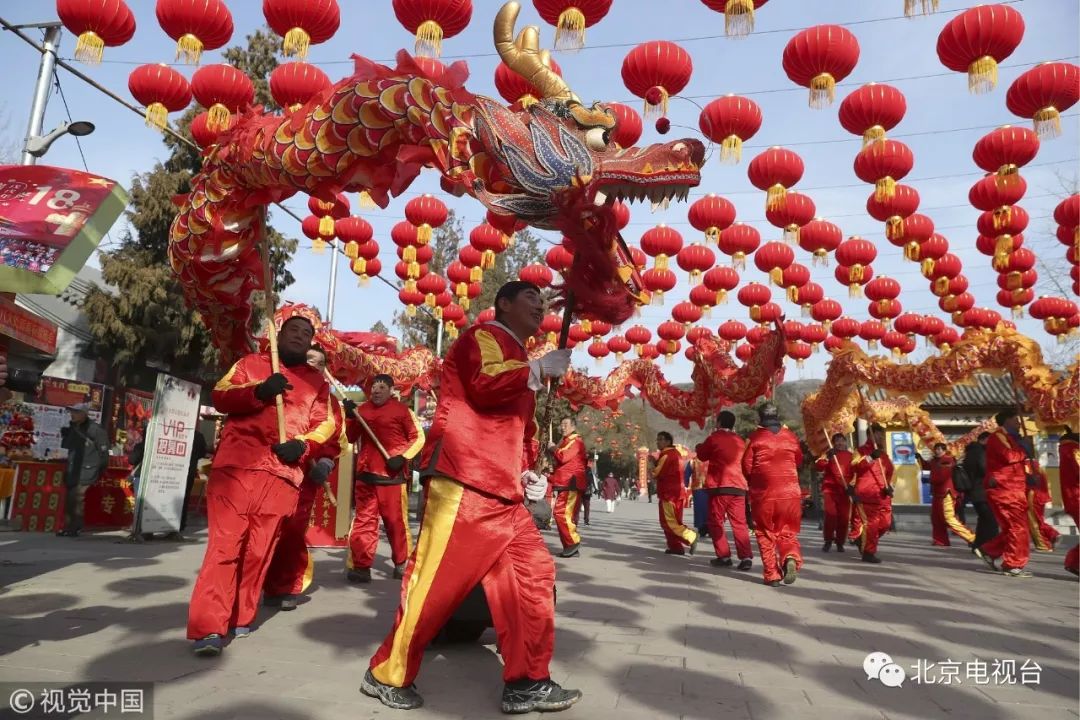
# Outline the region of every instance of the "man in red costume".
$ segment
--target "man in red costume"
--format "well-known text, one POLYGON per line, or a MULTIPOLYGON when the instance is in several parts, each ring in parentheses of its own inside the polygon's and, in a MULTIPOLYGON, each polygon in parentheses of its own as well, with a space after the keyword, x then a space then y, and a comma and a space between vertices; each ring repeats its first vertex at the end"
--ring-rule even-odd
POLYGON ((1030 556, 1031 539, 1029 527, 1027 489, 1035 486, 1036 482, 1028 453, 1024 447, 1020 429, 1021 420, 1016 410, 1011 408, 1000 412, 994 417, 999 427, 988 439, 986 447, 986 479, 987 495, 1000 529, 999 535, 979 547, 988 566, 997 571, 994 559, 1001 558, 1001 574, 1010 577, 1032 577, 1025 568, 1030 556))
POLYGON ((823 552, 828 552, 834 543, 838 552, 844 552, 844 545, 847 537, 851 515, 851 499, 849 495, 849 486, 853 481, 852 463, 853 455, 848 449, 848 439, 843 433, 835 433, 831 439, 831 446, 825 456, 818 459, 815 464, 816 469, 823 473, 821 488, 824 520, 824 539, 823 552))
POLYGON ((975 539, 975 534, 956 517, 956 502, 959 496, 953 482, 953 474, 957 464, 956 460, 949 452, 945 443, 936 443, 933 447, 933 458, 928 460, 918 456, 920 467, 930 473, 929 481, 932 500, 931 512, 932 542, 934 546, 950 546, 949 530, 970 545, 975 539))
POLYGON ((733 563, 724 527, 725 517, 730 524, 739 562, 738 569, 744 571, 752 568, 752 552, 745 511, 745 498, 747 494, 747 482, 740 466, 746 443, 733 430, 737 418, 731 411, 722 411, 717 418, 718 429, 702 443, 696 446, 695 451, 699 460, 708 464, 705 488, 708 500, 708 528, 713 544, 716 557, 710 561, 711 566, 730 567, 733 563))
POLYGON ((420 534, 402 585, 401 603, 391 631, 372 659, 360 691, 395 709, 416 709, 424 703, 413 685, 425 649, 477 583, 481 583, 488 601, 504 663, 502 709, 506 713, 565 710, 581 699, 581 691, 564 689, 550 680, 549 667, 554 645, 554 562, 523 500, 521 476, 536 432, 535 392, 543 387, 544 378, 562 376, 569 365, 569 350, 556 350, 529 362, 523 341, 537 333, 545 312, 539 289, 531 283, 515 281, 502 285, 495 298, 496 320, 472 326, 450 347, 442 367, 439 402, 423 455, 426 499, 420 534))
POLYGON ((665 536, 667 545, 666 554, 684 555, 687 547, 689 554, 694 555, 699 537, 697 533, 683 524, 683 514, 686 497, 682 468, 682 456, 674 445, 672 436, 667 431, 662 431, 657 434, 657 443, 659 454, 652 475, 655 482, 659 505, 659 513, 660 523, 665 536))
POLYGON ((1040 552, 1053 552, 1060 533, 1046 522, 1045 515, 1046 505, 1052 501, 1048 479, 1045 472, 1036 460, 1032 459, 1031 464, 1036 485, 1027 488, 1029 530, 1035 549, 1040 552))
MULTIPOLYGON (((330 417, 336 422, 329 441, 314 448, 310 454, 304 479, 300 486, 296 509, 282 522, 278 540, 263 586, 265 605, 288 611, 296 609, 299 595, 306 591, 313 577, 313 560, 307 548, 306 537, 312 508, 319 488, 324 487, 335 464, 348 445, 342 406, 331 394, 330 401, 331 406, 330 417)), ((307 352, 307 363, 322 375, 326 366, 326 354, 321 348, 315 347, 307 352)))
POLYGON ((209 538, 204 559, 191 597, 187 634, 197 655, 220 655, 225 634, 231 629, 237 638, 246 637, 255 618, 260 594, 282 520, 294 511, 305 468, 315 449, 332 439, 335 424, 330 412, 329 387, 322 375, 306 363, 316 324, 306 307, 282 322, 279 336, 280 372, 273 373, 269 352, 251 354, 240 359, 216 385, 211 396, 216 409, 227 416, 214 459, 207 491, 209 538), (275 397, 283 396, 286 441, 280 443, 275 397))
POLYGON ((575 557, 579 555, 580 538, 575 521, 586 489, 586 476, 587 452, 583 438, 577 433, 575 421, 568 416, 560 422, 561 442, 556 446, 553 442, 549 447, 555 462, 555 469, 548 479, 557 494, 553 511, 562 547, 559 556, 565 558, 575 557))
MULTIPOLYGON (((1058 448, 1060 487, 1064 510, 1080 527, 1080 437, 1068 427, 1060 439, 1058 448)), ((1064 563, 1065 569, 1075 575, 1080 575, 1080 545, 1074 545, 1066 555, 1064 563)))
POLYGON ((356 465, 355 514, 349 536, 346 576, 350 582, 370 582, 372 565, 377 547, 380 516, 388 537, 394 566, 393 576, 396 580, 404 577, 405 566, 414 541, 408 526, 408 464, 424 446, 425 434, 417 418, 407 406, 392 396, 394 381, 389 375, 376 375, 372 382, 368 401, 360 405, 357 411, 377 440, 373 440, 353 414, 347 419, 348 441, 362 443, 356 465), (387 453, 385 458, 376 443, 387 453))
POLYGON ((864 562, 877 564, 881 562, 877 550, 880 537, 889 530, 891 523, 891 498, 893 493, 892 480, 895 467, 885 452, 885 432, 882 426, 875 424, 870 427, 869 437, 852 460, 852 468, 855 476, 854 495, 855 509, 860 518, 858 542, 864 562))
POLYGON ((749 435, 741 462, 743 474, 747 477, 755 533, 764 570, 764 583, 774 587, 794 583, 802 566, 802 556, 798 536, 801 526, 801 492, 798 476, 798 469, 804 459, 798 437, 780 422, 778 411, 772 404, 765 404, 759 408, 759 427, 749 435))

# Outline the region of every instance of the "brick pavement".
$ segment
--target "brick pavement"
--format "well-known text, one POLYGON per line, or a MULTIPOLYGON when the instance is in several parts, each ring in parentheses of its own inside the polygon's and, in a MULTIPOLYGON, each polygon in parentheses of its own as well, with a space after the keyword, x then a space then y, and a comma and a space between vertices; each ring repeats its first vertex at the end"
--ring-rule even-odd
MULTIPOLYGON (((584 689, 586 698, 562 719, 685 717, 714 720, 784 718, 927 720, 935 718, 993 720, 1078 718, 1078 594, 1076 581, 1061 569, 1062 552, 1032 557, 1033 580, 1008 579, 991 574, 962 547, 930 548, 928 534, 900 533, 883 540, 880 567, 862 564, 855 553, 823 555, 813 526, 803 532, 808 561, 797 585, 775 589, 762 585, 758 562, 751 574, 709 567, 710 545, 705 541, 697 558, 665 556, 654 504, 622 502, 613 516, 598 511, 585 529, 583 557, 559 561, 555 680, 584 689), (1040 685, 979 684, 962 676, 974 659, 1035 661, 1041 666, 1040 685), (888 652, 910 675, 902 688, 886 688, 860 670, 870 651, 888 652), (960 685, 917 684, 909 678, 918 659, 961 662, 960 685)), ((42 535, 4 533, 0 543, 0 680, 143 680, 156 682, 156 720, 304 720, 403 717, 360 695, 357 688, 369 656, 388 629, 398 598, 383 544, 371 586, 347 586, 342 579, 343 550, 316 550, 316 584, 309 601, 292 613, 264 612, 252 638, 232 645, 215 661, 191 657, 185 635, 186 604, 203 550, 204 532, 195 543, 118 544, 114 533, 68 541, 42 535)), ((428 704, 409 718, 499 718, 500 666, 491 630, 477 644, 430 650, 417 683, 428 704)))

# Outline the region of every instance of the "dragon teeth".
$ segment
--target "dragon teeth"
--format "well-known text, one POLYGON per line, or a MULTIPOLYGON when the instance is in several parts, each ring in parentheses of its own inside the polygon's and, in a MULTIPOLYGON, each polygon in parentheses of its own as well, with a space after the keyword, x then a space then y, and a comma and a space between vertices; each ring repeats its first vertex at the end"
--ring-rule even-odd
POLYGON ((594 198, 594 206, 600 207, 604 205, 607 199, 607 195, 602 191, 596 191, 594 198))

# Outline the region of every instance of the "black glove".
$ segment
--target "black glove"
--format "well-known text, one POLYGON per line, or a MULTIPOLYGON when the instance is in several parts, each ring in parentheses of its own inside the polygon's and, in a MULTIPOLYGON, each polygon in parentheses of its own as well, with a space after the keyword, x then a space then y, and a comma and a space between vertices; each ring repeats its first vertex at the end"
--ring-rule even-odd
POLYGON ((881 449, 875 449, 871 453, 871 458, 876 460, 882 457, 884 453, 881 449))
POLYGON ((298 439, 294 439, 285 442, 272 445, 272 450, 277 457, 284 463, 289 464, 295 464, 301 459, 306 449, 306 442, 298 439))
POLYGON ((350 399, 345 398, 342 402, 342 407, 346 415, 351 417, 357 408, 357 403, 350 399))
POLYGON ((887 486, 881 489, 881 493, 882 497, 893 497, 894 493, 894 488, 891 486, 887 486))
POLYGON ((401 471, 406 466, 407 461, 401 454, 388 457, 385 464, 388 470, 395 475, 401 471))
POLYGON ((846 494, 850 497, 854 498, 856 493, 855 486, 853 485, 846 485, 846 494))
POLYGON ((334 465, 333 461, 325 458, 315 463, 307 475, 307 480, 315 484, 320 485, 325 484, 334 465))
POLYGON ((827 457, 832 458, 836 456, 838 452, 834 447, 830 447, 827 452, 826 455, 827 457))
POLYGON ((1039 479, 1037 475, 1030 474, 1026 476, 1026 484, 1027 488, 1034 489, 1038 487, 1039 483, 1039 479))
POLYGON ((273 373, 255 388, 254 393, 256 397, 264 402, 270 402, 277 396, 292 388, 287 379, 282 373, 273 373))

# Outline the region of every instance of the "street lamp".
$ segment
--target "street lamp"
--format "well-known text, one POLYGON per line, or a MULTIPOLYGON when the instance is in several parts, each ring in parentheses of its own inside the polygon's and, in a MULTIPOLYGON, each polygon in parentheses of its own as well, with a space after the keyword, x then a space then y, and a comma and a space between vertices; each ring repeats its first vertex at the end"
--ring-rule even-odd
POLYGON ((76 137, 82 137, 90 134, 95 131, 95 126, 90 121, 78 121, 70 122, 66 121, 59 126, 43 136, 32 136, 27 139, 25 153, 35 158, 40 158, 46 153, 54 142, 65 134, 69 134, 76 137))

